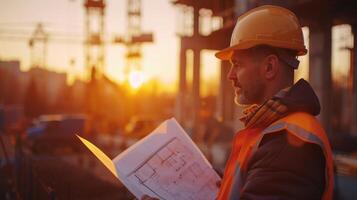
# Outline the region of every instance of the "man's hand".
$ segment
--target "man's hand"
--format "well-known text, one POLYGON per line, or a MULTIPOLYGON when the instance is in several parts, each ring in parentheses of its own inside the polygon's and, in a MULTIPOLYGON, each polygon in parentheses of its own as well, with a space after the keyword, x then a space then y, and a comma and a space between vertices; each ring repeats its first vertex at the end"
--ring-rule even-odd
POLYGON ((141 200, 160 200, 158 198, 154 198, 147 195, 145 195, 141 197, 141 200))

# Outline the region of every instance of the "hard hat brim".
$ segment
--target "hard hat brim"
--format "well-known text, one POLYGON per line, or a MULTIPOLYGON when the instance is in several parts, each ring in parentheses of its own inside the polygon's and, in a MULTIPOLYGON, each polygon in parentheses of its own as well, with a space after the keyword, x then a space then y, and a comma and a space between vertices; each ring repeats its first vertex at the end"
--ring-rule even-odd
POLYGON ((218 51, 220 52, 215 53, 215 57, 221 60, 230 60, 231 57, 233 53, 234 49, 235 48, 229 47, 227 48, 226 48, 222 50, 218 51))
MULTIPOLYGON (((216 53, 215 56, 216 57, 221 60, 230 60, 235 50, 242 50, 251 48, 258 45, 254 42, 248 42, 246 43, 238 44, 221 50, 216 53)), ((307 54, 307 49, 305 48, 301 49, 300 48, 297 52, 297 56, 302 56, 307 54)), ((266 43, 265 45, 271 46, 273 47, 290 49, 289 47, 285 47, 282 45, 279 46, 277 45, 266 43)), ((259 44, 263 44, 265 43, 261 43, 259 44)))
POLYGON ((239 44, 229 47, 226 48, 221 50, 214 55, 219 59, 224 60, 230 60, 232 55, 233 55, 234 50, 239 50, 248 49, 254 46, 254 44, 250 43, 242 43, 244 44, 239 44))

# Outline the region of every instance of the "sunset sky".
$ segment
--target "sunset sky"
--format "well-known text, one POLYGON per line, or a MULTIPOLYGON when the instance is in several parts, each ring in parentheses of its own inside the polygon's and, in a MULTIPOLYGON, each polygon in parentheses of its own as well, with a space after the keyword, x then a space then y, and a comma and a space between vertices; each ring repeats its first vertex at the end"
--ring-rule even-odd
MULTIPOLYGON (((57 35, 68 35, 79 41, 84 39, 84 18, 85 14, 83 6, 84 0, 0 0, 0 60, 20 59, 22 70, 28 70, 30 62, 30 51, 26 37, 30 37, 38 22, 42 22, 46 31, 50 34, 47 56, 47 64, 49 69, 69 73, 71 78, 85 76, 83 62, 83 44, 79 42, 59 42, 59 40, 51 40, 51 33, 54 39, 57 35), (18 36, 20 34, 27 36, 22 39, 4 39, 4 36, 14 35, 18 36)), ((142 67, 146 80, 157 79, 166 84, 174 87, 178 77, 179 39, 176 35, 178 10, 167 0, 142 0, 142 28, 144 32, 153 32, 155 43, 144 45, 142 67)), ((124 35, 127 26, 126 17, 126 0, 107 0, 106 14, 105 18, 106 40, 110 41, 116 35, 124 35)), ((351 34, 348 26, 333 29, 333 60, 334 76, 347 74, 349 58, 347 51, 339 51, 337 50, 347 42, 349 46, 352 40, 342 38, 351 34)), ((124 79, 123 73, 125 48, 119 45, 107 44, 106 49, 106 74, 118 83, 124 79)), ((219 74, 218 61, 214 56, 214 51, 202 51, 202 74, 206 85, 217 81, 219 74)), ((304 57, 299 74, 300 77, 306 77, 307 71, 307 57, 304 57)))

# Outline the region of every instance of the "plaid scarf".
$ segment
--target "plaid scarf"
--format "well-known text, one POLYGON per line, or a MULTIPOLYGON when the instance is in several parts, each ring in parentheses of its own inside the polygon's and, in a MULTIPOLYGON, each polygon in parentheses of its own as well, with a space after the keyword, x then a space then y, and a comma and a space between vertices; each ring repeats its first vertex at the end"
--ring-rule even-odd
POLYGON ((283 117, 287 115, 288 111, 288 107, 285 105, 281 103, 280 99, 284 97, 287 92, 290 88, 290 87, 284 89, 279 92, 272 98, 266 101, 261 105, 254 104, 250 106, 243 111, 244 116, 239 119, 244 123, 246 129, 247 128, 265 128, 269 126, 270 124, 283 117))

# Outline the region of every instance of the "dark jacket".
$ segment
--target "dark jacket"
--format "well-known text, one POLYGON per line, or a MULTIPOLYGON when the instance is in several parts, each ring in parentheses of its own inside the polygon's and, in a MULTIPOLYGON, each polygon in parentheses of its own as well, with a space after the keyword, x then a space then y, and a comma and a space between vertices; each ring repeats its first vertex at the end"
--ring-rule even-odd
MULTIPOLYGON (((241 194, 241 199, 273 200, 286 199, 299 199, 303 200, 314 199, 321 199, 324 190, 325 182, 325 159, 320 147, 314 144, 307 143, 283 131, 277 133, 264 136, 257 150, 252 156, 248 164, 248 169, 245 177, 243 177, 244 182, 243 190, 241 194)), ((276 98, 280 98, 281 102, 288 106, 289 112, 302 111, 315 115, 319 114, 320 110, 320 105, 318 99, 311 87, 306 81, 301 79, 284 95, 276 98)))

